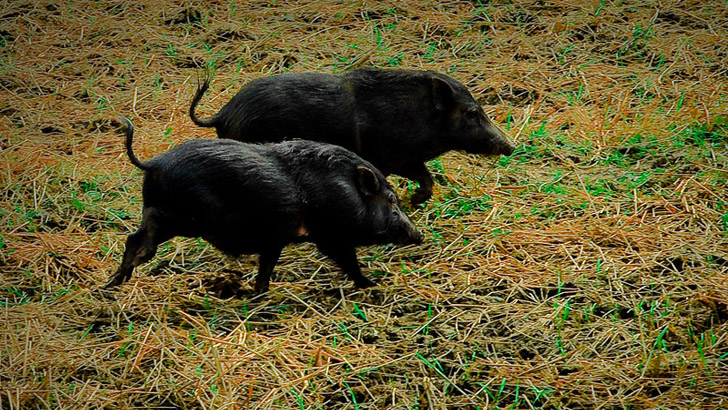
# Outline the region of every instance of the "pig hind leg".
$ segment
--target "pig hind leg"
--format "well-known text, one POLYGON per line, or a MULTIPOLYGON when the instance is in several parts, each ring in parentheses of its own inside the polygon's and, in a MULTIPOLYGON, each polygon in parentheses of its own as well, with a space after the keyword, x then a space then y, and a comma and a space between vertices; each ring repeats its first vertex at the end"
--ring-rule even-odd
POLYGON ((274 249, 267 250, 260 253, 259 262, 259 270, 255 284, 255 293, 260 294, 268 291, 271 277, 275 266, 281 254, 282 248, 272 248, 274 249))
POLYGON ((333 260, 351 280, 353 280, 357 288, 364 288, 371 287, 376 285, 373 281, 366 277, 362 274, 357 260, 356 249, 352 247, 332 246, 318 245, 320 251, 333 260))
POLYGON ((143 212, 143 220, 138 230, 127 237, 125 250, 122 262, 120 266, 105 286, 107 288, 118 286, 128 280, 131 276, 135 267, 150 260, 155 254, 158 245, 175 236, 164 228, 162 213, 154 208, 145 208, 143 212))

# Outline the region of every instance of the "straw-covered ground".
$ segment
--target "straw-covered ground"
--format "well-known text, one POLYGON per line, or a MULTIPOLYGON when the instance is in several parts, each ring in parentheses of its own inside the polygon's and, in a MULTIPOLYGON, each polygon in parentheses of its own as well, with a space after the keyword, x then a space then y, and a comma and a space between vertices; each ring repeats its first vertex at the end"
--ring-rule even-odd
MULTIPOLYGON (((728 2, 512 1, 497 6, 485 1, 212 1, 5 1, 0 5, 0 179, 0 409, 202 408, 401 409, 489 408, 726 409, 728 399, 728 2), (424 208, 408 210, 427 238, 421 246, 360 248, 362 270, 380 285, 360 292, 310 244, 286 247, 269 294, 255 298, 251 291, 257 257, 227 258, 202 240, 178 238, 164 244, 155 258, 138 269, 131 281, 107 295, 98 290, 119 263, 125 238, 140 222, 142 174, 126 159, 117 113, 130 117, 138 129, 134 147, 139 158, 149 158, 189 139, 215 137, 214 130, 195 127, 186 114, 201 68, 215 68, 214 80, 198 111, 204 118, 214 113, 249 79, 285 72, 336 72, 366 66, 437 70, 459 79, 519 146, 512 157, 486 158, 453 151, 428 164, 437 179, 434 196, 424 208)), ((405 179, 390 178, 404 198, 411 188, 405 179)))

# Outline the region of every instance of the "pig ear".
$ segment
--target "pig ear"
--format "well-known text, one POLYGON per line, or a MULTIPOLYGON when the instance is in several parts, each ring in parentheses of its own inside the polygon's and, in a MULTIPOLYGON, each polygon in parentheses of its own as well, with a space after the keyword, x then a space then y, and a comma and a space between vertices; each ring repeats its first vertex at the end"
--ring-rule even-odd
POLYGON ((436 109, 442 111, 446 110, 452 106, 453 100, 453 91, 450 85, 445 81, 437 77, 432 77, 432 89, 433 103, 436 109))
POLYGON ((357 166, 357 180, 359 188, 365 195, 370 196, 375 194, 380 191, 380 184, 378 179, 375 173, 371 168, 364 166, 357 166))

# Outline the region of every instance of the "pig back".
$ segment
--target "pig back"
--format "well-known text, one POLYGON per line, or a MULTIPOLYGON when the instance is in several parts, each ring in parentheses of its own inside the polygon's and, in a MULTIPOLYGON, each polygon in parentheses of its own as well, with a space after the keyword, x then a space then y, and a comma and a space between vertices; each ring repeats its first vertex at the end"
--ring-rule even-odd
POLYGON ((288 176, 275 156, 270 155, 270 147, 239 143, 231 140, 203 139, 190 141, 154 158, 148 162, 151 168, 146 174, 143 188, 144 206, 158 208, 178 228, 183 236, 200 236, 227 253, 234 254, 258 252, 262 246, 290 242, 299 229, 300 195, 297 188, 288 176))
POLYGON ((357 117, 352 90, 338 76, 316 73, 289 73, 254 80, 243 87, 214 117, 219 137, 236 139, 248 142, 276 142, 296 138, 325 142, 342 146, 355 151, 359 150, 357 117))

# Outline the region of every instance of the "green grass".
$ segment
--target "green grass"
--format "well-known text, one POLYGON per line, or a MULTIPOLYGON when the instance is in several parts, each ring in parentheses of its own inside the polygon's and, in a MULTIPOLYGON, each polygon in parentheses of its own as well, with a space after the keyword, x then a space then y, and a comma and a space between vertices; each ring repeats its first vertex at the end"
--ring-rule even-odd
MULTIPOLYGON (((723 29, 720 7, 690 8, 674 15, 645 6, 598 2, 591 5, 510 3, 501 7, 477 1, 420 5, 269 3, 261 6, 232 2, 200 6, 161 3, 144 11, 100 2, 71 6, 11 7, 14 16, 0 32, 4 132, 0 142, 4 185, 0 215, 0 291, 2 350, 0 369, 13 388, 2 395, 11 408, 117 407, 302 408, 638 408, 646 403, 655 408, 719 407, 724 398, 715 387, 725 385, 725 254, 728 225, 726 153, 725 81, 712 69, 721 58, 712 38, 723 29), (359 247, 359 265, 379 286, 360 291, 310 243, 285 248, 266 296, 252 295, 257 257, 227 258, 200 238, 177 238, 161 245, 154 259, 138 268, 130 282, 106 294, 99 289, 120 262, 125 238, 140 222, 142 174, 125 161, 122 133, 102 120, 112 109, 129 116, 153 137, 135 140, 135 148, 146 158, 195 137, 214 137, 214 131, 192 126, 185 113, 195 85, 190 61, 208 66, 218 77, 202 104, 206 113, 214 112, 250 79, 285 72, 341 72, 358 63, 386 68, 428 69, 450 74, 469 88, 498 125, 519 143, 514 156, 494 158, 451 152, 426 163, 435 180, 434 195, 423 207, 406 210, 427 238, 422 245, 359 247), (56 39, 75 32, 74 47, 61 47, 56 39), (16 25, 30 21, 36 29, 29 31, 16 25)), ((418 185, 400 177, 389 179, 404 197, 418 185)))

